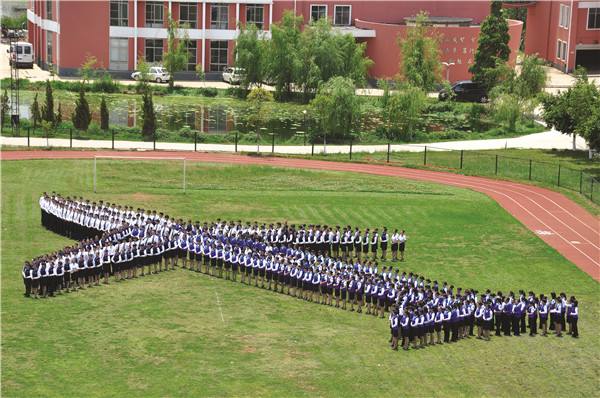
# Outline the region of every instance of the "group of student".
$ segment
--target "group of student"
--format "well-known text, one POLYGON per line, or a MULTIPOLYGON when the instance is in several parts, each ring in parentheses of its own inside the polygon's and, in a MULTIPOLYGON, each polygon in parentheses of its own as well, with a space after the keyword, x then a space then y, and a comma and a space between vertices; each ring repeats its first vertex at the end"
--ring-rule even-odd
POLYGON ((569 334, 578 337, 577 321, 578 315, 577 300, 573 297, 567 301, 565 294, 537 297, 531 291, 526 298, 524 293, 503 295, 487 292, 481 296, 473 289, 464 290, 411 273, 400 272, 392 267, 378 267, 378 253, 385 260, 387 255, 387 242, 391 241, 392 259, 403 259, 406 239, 404 231, 389 235, 386 229, 361 232, 357 229, 310 225, 264 224, 220 221, 205 223, 177 220, 161 213, 112 204, 44 194, 40 199, 43 226, 55 232, 81 240, 78 244, 26 263, 22 271, 27 295, 43 296, 96 285, 102 280, 108 284, 110 274, 120 280, 173 269, 177 266, 283 293, 308 301, 333 306, 383 317, 389 312, 392 349, 397 349, 400 339, 404 349, 422 347, 436 343, 451 342, 474 335, 475 327, 478 337, 489 339, 490 331, 496 328, 496 335, 518 335, 525 331, 525 318, 529 318, 530 334, 536 335, 538 318, 542 336, 547 334, 549 315, 551 328, 560 337, 567 321, 569 334))

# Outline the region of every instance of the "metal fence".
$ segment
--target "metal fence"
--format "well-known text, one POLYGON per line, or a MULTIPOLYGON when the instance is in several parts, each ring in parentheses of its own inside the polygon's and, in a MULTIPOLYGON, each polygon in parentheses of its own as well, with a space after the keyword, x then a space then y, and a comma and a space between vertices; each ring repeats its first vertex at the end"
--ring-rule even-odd
MULTIPOLYGON (((387 143, 378 145, 375 153, 361 152, 364 148, 351 141, 343 144, 338 143, 326 145, 322 143, 309 142, 305 145, 297 145, 304 149, 295 155, 328 157, 334 160, 351 160, 374 163, 386 163, 412 167, 431 167, 464 174, 483 176, 491 176, 526 181, 532 181, 568 189, 580 193, 596 204, 600 204, 600 180, 593 175, 582 170, 566 167, 562 164, 515 157, 475 150, 451 150, 425 145, 387 143)), ((277 135, 270 134, 260 142, 260 153, 294 154, 287 150, 291 145, 277 144, 277 135)), ((63 138, 64 147, 74 148, 73 140, 82 139, 99 139, 95 137, 79 137, 80 133, 73 129, 63 129, 50 132, 49 138, 63 138)), ((257 151, 258 144, 250 147, 248 143, 240 144, 237 132, 231 136, 231 141, 221 143, 229 146, 233 152, 244 151, 257 151)), ((48 138, 42 129, 22 128, 20 135, 29 147, 31 138, 48 138)), ((123 138, 114 130, 109 130, 102 134, 102 138, 111 149, 123 149, 119 146, 115 147, 115 141, 123 138)), ((203 140, 196 133, 183 142, 188 145, 185 149, 197 151, 203 140)), ((153 140, 145 141, 145 149, 170 149, 155 136, 153 140), (157 143, 162 144, 157 148, 157 143)), ((13 134, 3 129, 3 135, 8 136, 13 134)))

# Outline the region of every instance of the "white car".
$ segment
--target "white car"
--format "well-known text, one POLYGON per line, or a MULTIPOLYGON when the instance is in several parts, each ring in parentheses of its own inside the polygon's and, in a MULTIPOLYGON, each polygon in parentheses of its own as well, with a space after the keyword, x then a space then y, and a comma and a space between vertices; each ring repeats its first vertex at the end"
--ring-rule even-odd
MULTIPOLYGON (((171 77, 164 67, 150 67, 148 73, 147 80, 154 81, 158 83, 167 82, 171 79, 171 77)), ((132 79, 136 80, 140 80, 142 78, 142 74, 140 71, 136 71, 131 74, 132 79)))
POLYGON ((245 70, 241 68, 237 68, 229 67, 224 70, 222 75, 223 81, 233 85, 238 84, 240 84, 242 80, 245 73, 245 70))

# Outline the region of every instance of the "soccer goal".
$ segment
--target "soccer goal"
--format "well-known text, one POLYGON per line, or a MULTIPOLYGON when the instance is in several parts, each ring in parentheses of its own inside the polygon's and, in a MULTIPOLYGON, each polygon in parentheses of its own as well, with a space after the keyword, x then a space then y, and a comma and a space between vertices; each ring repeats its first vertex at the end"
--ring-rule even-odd
POLYGON ((122 185, 125 180, 128 186, 139 188, 148 188, 177 189, 181 188, 184 193, 186 192, 187 166, 185 157, 161 157, 139 156, 94 156, 93 163, 93 192, 95 193, 102 188, 107 189, 122 185))

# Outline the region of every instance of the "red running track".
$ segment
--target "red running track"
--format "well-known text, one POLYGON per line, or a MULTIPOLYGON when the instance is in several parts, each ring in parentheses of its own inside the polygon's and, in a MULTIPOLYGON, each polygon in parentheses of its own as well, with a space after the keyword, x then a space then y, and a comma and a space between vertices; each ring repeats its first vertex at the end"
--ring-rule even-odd
POLYGON ((572 201, 561 194, 544 188, 518 183, 442 172, 376 165, 271 157, 252 157, 240 155, 212 153, 166 152, 81 151, 5 151, 0 153, 2 160, 46 159, 73 159, 92 158, 96 156, 171 157, 183 158, 192 161, 220 163, 252 164, 285 167, 365 173, 439 183, 479 191, 494 199, 512 215, 540 237, 545 242, 596 280, 600 282, 600 219, 594 216, 572 201))

